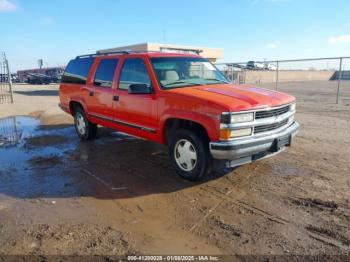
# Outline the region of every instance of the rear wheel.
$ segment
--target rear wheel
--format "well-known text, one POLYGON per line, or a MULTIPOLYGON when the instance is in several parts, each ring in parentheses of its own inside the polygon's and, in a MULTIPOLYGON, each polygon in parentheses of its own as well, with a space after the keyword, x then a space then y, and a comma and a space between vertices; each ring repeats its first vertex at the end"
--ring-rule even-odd
POLYGON ((191 130, 184 129, 180 129, 174 133, 173 137, 170 142, 168 150, 170 160, 178 175, 184 178, 189 180, 194 181, 198 180, 208 173, 210 172, 212 160, 209 152, 208 145, 207 141, 199 136, 191 130))
POLYGON ((84 111, 81 107, 77 107, 75 110, 74 119, 75 128, 78 135, 82 140, 90 140, 95 138, 97 134, 97 125, 89 121, 86 117, 86 115, 84 111))

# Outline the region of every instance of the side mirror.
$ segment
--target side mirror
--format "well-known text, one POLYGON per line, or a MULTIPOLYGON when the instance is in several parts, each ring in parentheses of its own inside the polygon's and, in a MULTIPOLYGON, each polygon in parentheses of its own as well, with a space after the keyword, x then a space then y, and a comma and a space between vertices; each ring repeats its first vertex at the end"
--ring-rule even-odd
POLYGON ((146 84, 131 84, 128 89, 128 93, 131 94, 151 94, 152 92, 152 88, 146 84))

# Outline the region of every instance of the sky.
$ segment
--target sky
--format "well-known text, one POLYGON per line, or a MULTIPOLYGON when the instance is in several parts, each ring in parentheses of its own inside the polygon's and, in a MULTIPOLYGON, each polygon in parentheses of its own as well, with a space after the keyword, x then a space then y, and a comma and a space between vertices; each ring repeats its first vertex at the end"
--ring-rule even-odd
POLYGON ((219 62, 238 62, 252 60, 264 60, 344 56, 350 56, 350 1, 346 0, 180 0, 173 1, 157 0, 140 1, 110 0, 0 0, 0 22, 2 26, 0 40, 0 52, 5 52, 13 70, 37 67, 37 59, 44 59, 44 66, 65 65, 70 59, 80 54, 92 53, 100 49, 147 42, 190 45, 198 46, 219 47, 224 49, 224 58, 219 62))

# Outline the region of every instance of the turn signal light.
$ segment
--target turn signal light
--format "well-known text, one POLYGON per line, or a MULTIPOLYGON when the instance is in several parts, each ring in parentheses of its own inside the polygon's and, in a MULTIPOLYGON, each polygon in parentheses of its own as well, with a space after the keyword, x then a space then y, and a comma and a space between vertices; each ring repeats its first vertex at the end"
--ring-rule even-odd
POLYGON ((252 128, 248 127, 250 128, 236 129, 221 129, 220 132, 220 139, 223 140, 228 140, 231 138, 237 138, 246 136, 250 136, 252 133, 252 128))
POLYGON ((231 136, 231 130, 229 129, 221 129, 220 132, 220 139, 223 140, 229 140, 231 136))

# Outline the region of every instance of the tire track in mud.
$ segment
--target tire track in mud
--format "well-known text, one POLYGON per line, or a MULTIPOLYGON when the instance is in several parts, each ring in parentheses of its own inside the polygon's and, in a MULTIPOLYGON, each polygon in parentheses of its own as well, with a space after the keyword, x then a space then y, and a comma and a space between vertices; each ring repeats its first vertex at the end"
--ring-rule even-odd
MULTIPOLYGON (((226 201, 230 202, 238 207, 243 208, 255 214, 263 217, 271 221, 285 226, 292 227, 292 229, 304 234, 305 234, 314 239, 328 245, 333 246, 346 251, 350 251, 350 240, 344 236, 336 233, 328 229, 325 229, 321 227, 317 227, 309 225, 304 225, 282 218, 267 211, 250 204, 243 202, 242 198, 248 193, 238 190, 238 194, 233 197, 232 198, 231 194, 236 188, 231 189, 225 193, 222 193, 222 190, 207 190, 208 186, 203 186, 199 188, 199 189, 215 196, 220 199, 218 203, 211 208, 209 210, 200 220, 191 227, 188 231, 191 232, 199 226, 203 222, 213 215, 216 209, 220 206, 226 201)), ((313 201, 314 205, 318 205, 319 206, 323 204, 329 207, 339 207, 334 203, 328 203, 325 201, 313 201)), ((219 187, 222 186, 221 189, 227 188, 227 185, 223 185, 216 182, 219 187)), ((240 188, 244 188, 244 185, 248 183, 248 176, 247 178, 247 182, 242 185, 240 183, 240 188)))
POLYGON ((319 227, 313 225, 309 225, 304 228, 310 232, 315 233, 319 235, 329 237, 331 238, 339 241, 344 245, 349 247, 350 245, 350 240, 342 235, 340 234, 338 234, 330 229, 319 227))
POLYGON ((309 208, 313 208, 320 211, 327 211, 334 212, 339 211, 344 215, 350 217, 350 211, 341 206, 333 201, 325 201, 320 199, 310 198, 292 197, 288 197, 289 200, 294 204, 298 206, 308 207, 309 208))
MULTIPOLYGON (((198 221, 187 231, 191 232, 194 231, 200 224, 206 220, 209 216, 213 214, 215 210, 225 202, 225 196, 229 196, 233 191, 237 189, 238 188, 233 187, 232 189, 223 194, 223 193, 218 197, 222 199, 216 203, 213 207, 209 209, 207 213, 198 221)), ((245 177, 245 179, 241 185, 241 187, 248 185, 249 180, 252 175, 253 175, 251 171, 248 176, 245 177)), ((207 184, 203 186, 198 187, 200 188, 199 189, 204 191, 207 193, 214 194, 216 193, 210 192, 204 188, 212 185, 207 184)), ((243 198, 247 193, 245 192, 239 191, 240 198, 243 198)), ((216 184, 220 186, 223 185, 219 182, 213 181, 211 181, 212 184, 216 184)), ((225 187, 221 189, 227 188, 227 186, 226 185, 225 187)), ((257 167, 253 168, 256 169, 257 167)))

